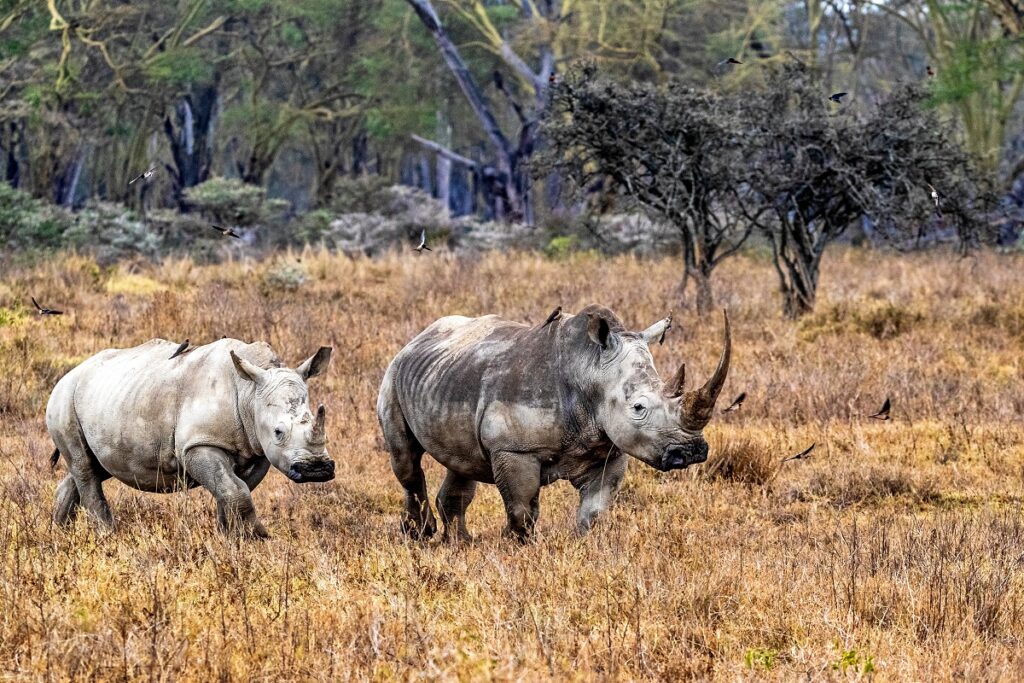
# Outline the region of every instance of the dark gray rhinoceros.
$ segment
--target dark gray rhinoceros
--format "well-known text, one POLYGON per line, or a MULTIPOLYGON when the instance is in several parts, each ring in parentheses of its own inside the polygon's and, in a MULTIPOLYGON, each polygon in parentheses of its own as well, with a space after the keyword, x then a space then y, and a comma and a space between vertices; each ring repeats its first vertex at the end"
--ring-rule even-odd
POLYGON ((272 465, 296 482, 324 482, 334 478, 334 464, 327 454, 325 439, 325 409, 321 404, 315 417, 310 413, 306 380, 323 372, 329 364, 332 348, 324 347, 293 370, 285 367, 268 344, 224 339, 170 359, 176 343, 155 339, 134 348, 106 350, 86 360, 57 382, 45 412, 48 430, 57 448, 53 462, 63 453, 69 472, 58 488, 54 519, 59 525, 70 522, 81 505, 108 528, 114 522, 101 485, 110 477, 146 492, 167 492, 202 485, 216 498, 220 529, 241 535, 267 536, 266 530, 257 517, 250 494, 272 465))
POLYGON ((406 508, 402 517, 402 529, 415 537, 428 537, 436 531, 420 459, 426 451, 448 469, 436 501, 446 537, 469 538, 464 517, 479 482, 497 484, 507 513, 506 536, 528 537, 539 514, 539 488, 558 479, 568 479, 581 494, 576 523, 581 532, 589 529, 597 515, 609 507, 626 470, 627 453, 660 470, 672 470, 705 461, 709 449, 701 431, 710 419, 729 369, 731 346, 729 323, 725 317, 725 343, 717 369, 704 386, 683 394, 684 365, 667 385, 658 377, 648 345, 663 336, 671 319, 662 320, 642 332, 629 332, 609 309, 591 305, 577 315, 553 316, 550 322, 533 328, 492 315, 478 318, 444 317, 427 328, 398 354, 385 372, 376 408, 396 476, 406 490, 406 508))

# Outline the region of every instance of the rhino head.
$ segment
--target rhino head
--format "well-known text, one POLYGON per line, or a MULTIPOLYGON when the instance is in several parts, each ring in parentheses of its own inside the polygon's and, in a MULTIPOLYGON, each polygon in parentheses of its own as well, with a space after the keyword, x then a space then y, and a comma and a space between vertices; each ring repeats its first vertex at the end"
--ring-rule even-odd
POLYGON ((725 314, 724 347, 716 370, 702 387, 684 393, 685 363, 668 383, 663 382, 657 374, 649 348, 650 343, 661 338, 669 325, 669 319, 660 321, 641 333, 615 331, 603 316, 591 314, 588 331, 591 341, 601 347, 600 375, 603 392, 596 406, 596 417, 599 426, 614 444, 623 451, 664 472, 706 461, 709 447, 701 431, 709 421, 728 374, 731 352, 731 336, 728 315, 725 314))
POLYGON ((231 352, 230 356, 240 377, 254 385, 253 412, 255 436, 271 464, 295 482, 324 482, 334 478, 334 464, 326 451, 325 408, 321 403, 314 418, 310 410, 306 381, 321 374, 328 366, 332 351, 331 347, 321 347, 317 352, 294 369, 284 368, 263 369, 231 352))

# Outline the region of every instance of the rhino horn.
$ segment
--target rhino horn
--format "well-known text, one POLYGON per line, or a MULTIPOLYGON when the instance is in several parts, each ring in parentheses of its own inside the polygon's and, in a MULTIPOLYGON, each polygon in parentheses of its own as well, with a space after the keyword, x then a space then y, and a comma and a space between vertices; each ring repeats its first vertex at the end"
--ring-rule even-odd
POLYGON ((326 410, 324 405, 320 404, 317 411, 316 417, 312 431, 310 435, 310 442, 318 444, 322 444, 326 442, 325 423, 326 410))
POLYGON ((677 398, 682 395, 685 378, 685 363, 682 363, 671 380, 665 384, 664 392, 667 397, 672 399, 677 398))
POLYGON ((731 330, 727 312, 723 310, 724 320, 724 347, 720 357, 718 365, 714 373, 700 389, 685 393, 681 407, 684 426, 696 429, 703 428, 711 418, 715 404, 727 378, 731 357, 731 330))

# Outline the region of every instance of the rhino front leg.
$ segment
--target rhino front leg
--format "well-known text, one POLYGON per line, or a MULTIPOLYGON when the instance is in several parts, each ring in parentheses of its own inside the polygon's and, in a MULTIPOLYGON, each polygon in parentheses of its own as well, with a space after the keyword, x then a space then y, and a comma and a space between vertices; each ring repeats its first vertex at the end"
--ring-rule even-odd
POLYGON ((582 534, 587 532, 593 525, 597 517, 606 511, 612 503, 622 483, 628 463, 627 456, 616 449, 609 457, 588 470, 581 476, 572 480, 573 485, 579 490, 580 500, 577 515, 577 531, 582 534))
POLYGON ((466 510, 476 494, 477 482, 461 476, 449 470, 446 475, 436 498, 436 505, 444 527, 444 540, 455 540, 465 542, 473 541, 468 531, 465 520, 466 510))
POLYGON ((541 484, 541 464, 535 457, 521 453, 499 453, 492 455, 492 465, 495 481, 503 500, 506 510, 507 524, 502 535, 522 541, 529 538, 539 517, 539 495, 541 484))
POLYGON ((267 538, 269 534, 256 515, 248 484, 234 474, 234 462, 224 451, 211 447, 199 447, 188 450, 183 459, 186 474, 212 493, 217 503, 219 527, 223 532, 243 537, 267 538))

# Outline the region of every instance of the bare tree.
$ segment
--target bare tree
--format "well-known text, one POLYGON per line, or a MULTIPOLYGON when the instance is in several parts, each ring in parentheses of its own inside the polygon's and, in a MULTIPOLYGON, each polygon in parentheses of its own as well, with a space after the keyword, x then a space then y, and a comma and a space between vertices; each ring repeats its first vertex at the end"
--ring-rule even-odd
MULTIPOLYGON (((751 233, 752 226, 734 206, 749 199, 740 184, 738 170, 743 166, 743 133, 736 100, 677 84, 661 87, 635 83, 622 85, 597 76, 595 67, 589 65, 571 73, 552 92, 552 108, 543 128, 548 147, 540 156, 539 167, 562 169, 581 190, 601 185, 678 228, 683 256, 683 292, 691 278, 696 286, 696 308, 703 314, 713 307, 711 275, 716 266, 739 249, 751 233)), ((760 207, 750 206, 746 212, 757 216, 760 207)))

